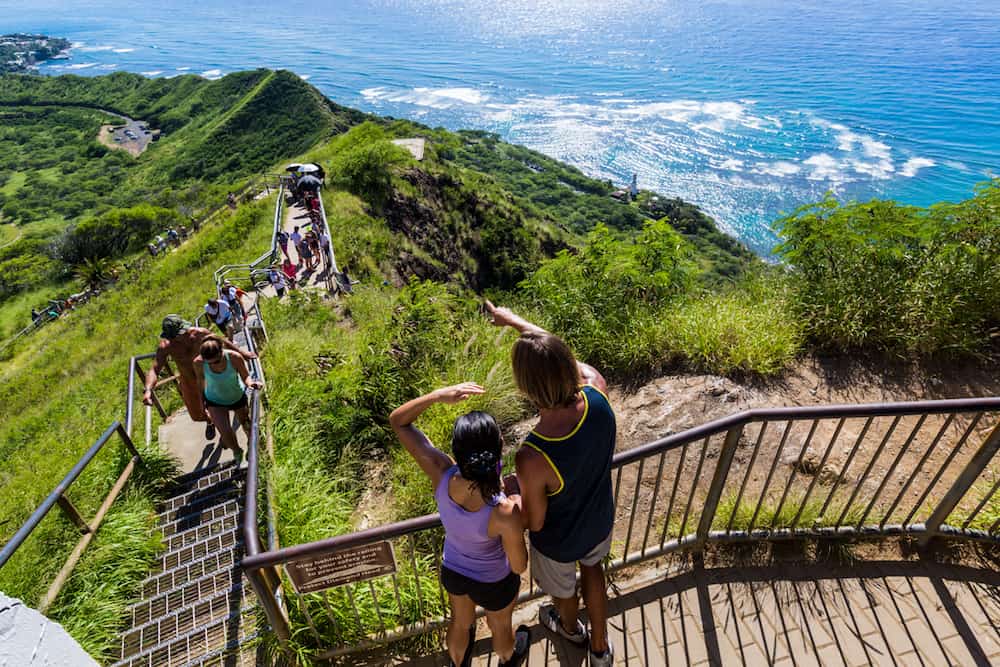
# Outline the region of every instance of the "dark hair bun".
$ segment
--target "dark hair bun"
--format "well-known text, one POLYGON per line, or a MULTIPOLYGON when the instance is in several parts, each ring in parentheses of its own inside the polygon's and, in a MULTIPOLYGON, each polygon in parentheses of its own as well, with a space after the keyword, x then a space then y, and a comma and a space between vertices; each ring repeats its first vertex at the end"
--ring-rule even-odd
POLYGON ((483 451, 473 452, 458 463, 464 477, 467 471, 470 476, 477 477, 488 475, 496 470, 496 465, 499 460, 498 455, 492 451, 484 450, 483 451))

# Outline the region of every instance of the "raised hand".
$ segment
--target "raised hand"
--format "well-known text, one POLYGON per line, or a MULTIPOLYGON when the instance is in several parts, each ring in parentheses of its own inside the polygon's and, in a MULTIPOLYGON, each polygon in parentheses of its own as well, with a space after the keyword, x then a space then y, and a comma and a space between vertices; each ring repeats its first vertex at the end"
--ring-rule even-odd
POLYGON ((452 404, 460 402, 467 399, 471 396, 485 393, 485 389, 473 382, 467 382, 439 389, 434 392, 436 401, 448 404, 452 404))
POLYGON ((488 300, 483 303, 489 315, 490 315, 492 324, 499 327, 509 326, 522 333, 529 332, 535 332, 544 333, 544 329, 528 321, 517 315, 511 310, 505 307, 498 307, 488 300))
POLYGON ((498 327, 509 326, 514 326, 519 319, 509 308, 496 306, 490 301, 486 299, 485 306, 487 311, 491 318, 491 323, 498 327))

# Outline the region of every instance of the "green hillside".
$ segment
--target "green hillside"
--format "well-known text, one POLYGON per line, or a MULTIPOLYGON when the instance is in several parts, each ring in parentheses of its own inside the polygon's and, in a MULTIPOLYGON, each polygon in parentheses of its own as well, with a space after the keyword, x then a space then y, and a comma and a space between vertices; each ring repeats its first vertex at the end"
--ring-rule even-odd
MULTIPOLYGON (((581 358, 597 364, 611 380, 625 385, 658 373, 706 372, 778 379, 799 355, 813 351, 912 358, 995 355, 1000 326, 1000 181, 984 185, 969 201, 921 209, 888 202, 825 202, 802 208, 778 223, 784 265, 766 266, 689 203, 645 191, 634 203, 611 199, 608 185, 557 161, 479 132, 451 132, 404 121, 373 118, 335 105, 293 74, 260 70, 233 74, 213 82, 189 76, 157 81, 124 74, 93 78, 0 77, 0 111, 11 125, 0 125, 0 211, 5 215, 0 256, 0 324, 24 319, 31 302, 69 285, 69 249, 132 264, 142 251, 143 235, 219 202, 229 188, 294 159, 320 161, 329 176, 323 195, 338 261, 360 282, 352 295, 332 300, 301 293, 262 305, 271 338, 264 355, 268 376, 268 427, 278 453, 272 472, 282 544, 294 544, 352 530, 367 494, 376 494, 378 521, 413 516, 431 509, 424 479, 390 434, 386 415, 403 401, 442 383, 476 380, 488 390, 471 405, 493 412, 505 429, 527 416, 510 377, 509 338, 486 322, 479 308, 484 295, 514 307, 565 337, 581 358), (95 148, 96 127, 106 120, 95 106, 150 120, 165 136, 139 158, 95 148), (39 183, 71 182, 86 200, 77 211, 36 204, 26 190, 39 183), (426 156, 419 163, 391 139, 423 136, 426 156)), ((5 542, 112 419, 121 418, 128 357, 154 349, 159 321, 168 312, 194 313, 210 291, 215 267, 257 257, 268 244, 274 197, 224 211, 189 242, 139 271, 125 271, 118 284, 82 308, 31 335, 0 361, 0 487, 0 543, 5 542)), ((122 613, 158 544, 146 535, 159 483, 170 467, 150 452, 154 465, 115 508, 52 613, 95 655, 105 657, 122 613)), ((0 575, 0 591, 33 601, 45 589, 77 537, 73 525, 54 512, 0 575)), ((74 502, 90 515, 127 459, 115 444, 92 466, 71 492, 74 502)), ((432 410, 424 425, 430 437, 445 441, 456 409, 432 410)), ((353 636, 350 613, 320 631, 341 638, 353 636)))
MULTIPOLYGON (((98 78, 0 75, 0 221, 17 224, 24 232, 17 242, 0 247, 0 303, 31 290, 63 283, 83 257, 67 245, 57 232, 72 235, 72 228, 84 223, 90 236, 109 240, 105 245, 90 243, 86 251, 93 256, 114 258, 143 247, 151 236, 177 220, 156 216, 126 244, 113 242, 114 229, 104 230, 90 219, 142 203, 178 210, 185 217, 222 202, 227 191, 239 187, 248 177, 265 171, 278 161, 297 154, 364 119, 363 114, 333 104, 291 72, 260 70, 232 74, 214 82, 190 75, 168 79, 149 79, 124 72, 98 78), (97 143, 100 124, 121 122, 97 109, 106 109, 147 121, 162 137, 137 158, 97 143)), ((0 316, 0 338, 23 326, 24 308, 17 323, 0 316)))

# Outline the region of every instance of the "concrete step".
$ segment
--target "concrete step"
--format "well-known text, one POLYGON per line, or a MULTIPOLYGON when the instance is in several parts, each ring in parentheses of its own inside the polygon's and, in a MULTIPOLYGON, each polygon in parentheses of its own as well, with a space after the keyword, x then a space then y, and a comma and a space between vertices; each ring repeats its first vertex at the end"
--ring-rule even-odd
POLYGON ((142 582, 142 600, 149 599, 190 582, 217 571, 234 567, 242 557, 242 549, 234 548, 211 554, 193 562, 185 563, 167 571, 154 574, 142 582))
POLYGON ((233 591, 196 604, 172 615, 158 619, 145 626, 128 631, 122 637, 120 665, 152 667, 168 667, 187 664, 226 647, 231 644, 237 645, 257 632, 257 615, 254 602, 240 598, 242 591, 233 591))
POLYGON ((157 618, 168 615, 195 604, 201 600, 208 599, 234 588, 242 586, 242 573, 239 569, 231 568, 210 573, 154 597, 130 605, 127 610, 132 628, 138 628, 157 618))
POLYGON ((261 664, 271 664, 261 652, 262 646, 246 646, 259 636, 255 633, 242 640, 228 641, 224 648, 215 651, 201 658, 185 663, 184 667, 256 667, 261 664))
POLYGON ((242 488, 238 485, 229 485, 214 493, 197 497, 185 504, 161 512, 156 516, 160 526, 177 520, 189 514, 202 512, 206 508, 234 499, 242 500, 242 488))
POLYGON ((190 491, 170 498, 160 503, 158 510, 160 514, 189 505, 196 503, 210 496, 233 489, 242 490, 242 480, 238 478, 232 478, 219 481, 212 485, 207 487, 195 489, 190 491))
POLYGON ((180 488, 186 486, 204 476, 222 471, 233 466, 233 461, 220 462, 180 475, 172 480, 171 487, 180 488))
POLYGON ((203 540, 176 550, 165 553, 160 559, 160 572, 166 572, 179 566, 221 552, 231 549, 242 544, 241 533, 241 527, 237 528, 215 535, 203 540))
POLYGON ((173 521, 161 523, 159 528, 164 538, 167 538, 232 514, 238 513, 240 509, 240 502, 236 499, 231 499, 220 504, 203 504, 199 510, 187 512, 173 521))
POLYGON ((238 528, 242 517, 242 512, 221 517, 210 522, 201 524, 195 527, 173 535, 165 539, 166 551, 171 552, 204 540, 212 536, 238 528))
POLYGON ((205 489, 218 485, 228 480, 242 479, 245 474, 245 468, 228 465, 209 473, 199 476, 185 483, 171 485, 170 490, 170 495, 171 499, 186 495, 198 490, 205 489))

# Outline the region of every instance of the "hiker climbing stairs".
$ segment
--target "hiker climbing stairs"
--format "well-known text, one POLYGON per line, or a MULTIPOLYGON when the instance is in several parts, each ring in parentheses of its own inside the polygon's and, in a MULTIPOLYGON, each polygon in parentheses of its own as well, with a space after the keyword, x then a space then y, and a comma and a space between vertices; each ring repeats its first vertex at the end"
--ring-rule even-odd
POLYGON ((228 462, 192 472, 178 478, 173 484, 170 497, 159 506, 158 523, 165 549, 155 569, 142 584, 141 598, 129 608, 127 616, 128 628, 121 634, 117 665, 132 667, 195 665, 253 665, 257 663, 256 649, 246 645, 258 633, 258 617, 254 596, 239 567, 243 552, 240 529, 242 518, 241 500, 245 478, 245 469, 228 462))

